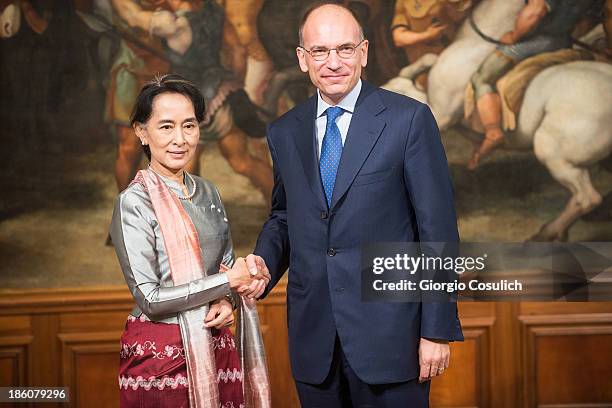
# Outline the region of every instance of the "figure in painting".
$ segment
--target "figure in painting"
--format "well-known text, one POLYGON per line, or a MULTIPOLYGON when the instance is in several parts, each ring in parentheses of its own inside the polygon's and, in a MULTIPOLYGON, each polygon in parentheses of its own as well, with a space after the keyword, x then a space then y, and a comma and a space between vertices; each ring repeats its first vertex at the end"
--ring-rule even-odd
POLYGON ((142 155, 142 150, 139 141, 130 125, 130 116, 137 96, 144 83, 156 74, 164 74, 169 72, 170 66, 168 61, 163 58, 163 50, 161 33, 167 22, 163 19, 168 16, 159 12, 161 7, 170 12, 169 3, 152 0, 112 0, 114 24, 117 30, 121 33, 127 32, 149 48, 145 49, 129 41, 122 39, 110 73, 110 81, 107 95, 106 118, 115 128, 118 146, 115 168, 115 177, 118 190, 123 191, 135 175, 142 155), (153 54, 152 50, 158 51, 153 54))
MULTIPOLYGON (((265 135, 265 124, 258 115, 258 107, 252 102, 244 88, 244 82, 222 65, 221 56, 224 23, 226 23, 223 9, 214 1, 207 1, 198 7, 177 9, 176 17, 166 38, 166 49, 171 63, 172 71, 191 79, 199 86, 205 97, 207 104, 207 109, 203 124, 202 141, 217 140, 220 151, 234 171, 249 178, 253 185, 260 190, 265 200, 269 199, 272 187, 272 174, 268 158, 254 155, 249 152, 248 139, 262 139, 265 135)), ((198 161, 192 164, 191 171, 197 171, 198 161)))
MULTIPOLYGON (((263 4, 263 0, 218 0, 225 12, 225 23, 223 29, 223 54, 231 71, 241 79, 244 85, 244 89, 250 100, 255 103, 258 107, 242 107, 252 112, 256 111, 250 108, 255 108, 259 115, 267 120, 272 120, 274 117, 273 112, 267 111, 264 107, 264 93, 269 82, 274 66, 267 52, 259 38, 257 27, 257 19, 263 4)), ((258 135, 249 139, 249 146, 255 157, 259 160, 269 164, 269 156, 268 149, 264 136, 266 132, 257 130, 258 135)))
POLYGON ((228 51, 232 71, 244 79, 244 89, 252 101, 258 105, 262 105, 265 88, 273 68, 272 62, 259 38, 257 30, 257 18, 263 4, 263 0, 224 0, 223 5, 225 10, 226 22, 224 29, 224 41, 228 51))
POLYGON ((23 150, 27 155, 33 150, 48 153, 61 153, 65 146, 62 142, 66 139, 54 137, 63 133, 62 124, 56 119, 57 115, 81 97, 87 87, 88 71, 75 68, 75 60, 80 62, 86 59, 86 39, 72 34, 80 30, 71 7, 59 1, 30 0, 10 1, 0 1, 0 86, 1 90, 0 94, 3 128, 2 136, 9 137, 15 135, 13 145, 6 151, 23 150), (70 81, 70 86, 66 86, 66 81, 70 81))
POLYGON ((519 62, 529 57, 543 53, 571 47, 572 43, 571 35, 574 28, 588 10, 594 6, 597 0, 588 0, 577 2, 569 0, 529 0, 516 18, 514 29, 506 33, 501 37, 499 46, 484 60, 471 78, 471 82, 476 102, 476 108, 485 131, 485 137, 468 164, 468 168, 472 170, 478 167, 482 158, 487 155, 504 142, 504 135, 501 125, 502 114, 500 97, 496 89, 496 82, 519 62))
MULTIPOLYGON (((234 171, 247 177, 262 193, 267 200, 272 190, 272 172, 268 162, 249 154, 247 137, 264 137, 265 125, 256 114, 256 110, 243 89, 243 83, 222 66, 220 56, 224 23, 224 10, 214 1, 112 0, 116 16, 116 25, 120 31, 126 31, 146 45, 146 49, 125 39, 121 41, 121 47, 112 69, 107 102, 107 117, 116 125, 119 147, 115 171, 118 189, 123 190, 134 175, 141 157, 141 149, 129 125, 129 117, 137 92, 142 86, 144 77, 149 79, 152 75, 174 71, 194 81, 200 88, 206 99, 207 105, 201 140, 217 140, 221 152, 234 171)), ((200 148, 188 168, 192 172, 198 172, 200 148)))
MULTIPOLYGON (((391 28, 393 41, 396 47, 402 47, 409 62, 413 63, 427 53, 439 54, 451 43, 460 24, 466 16, 472 5, 472 0, 397 0, 391 28)), ((426 89, 427 79, 427 73, 423 72, 416 78, 416 85, 422 90, 426 89)))

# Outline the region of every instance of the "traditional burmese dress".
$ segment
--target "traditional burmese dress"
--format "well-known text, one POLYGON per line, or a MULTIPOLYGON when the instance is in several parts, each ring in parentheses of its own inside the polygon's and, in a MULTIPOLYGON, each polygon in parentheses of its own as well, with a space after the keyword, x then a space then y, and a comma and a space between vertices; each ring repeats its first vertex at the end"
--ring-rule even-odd
MULTIPOLYGON (((196 191, 190 199, 178 199, 184 195, 179 183, 158 175, 149 169, 138 173, 135 181, 117 198, 111 224, 111 236, 128 286, 136 302, 136 306, 128 318, 121 341, 119 380, 121 407, 240 407, 244 406, 244 392, 248 391, 247 400, 255 396, 254 402, 246 406, 267 406, 269 390, 261 340, 257 324, 241 323, 243 333, 238 333, 238 345, 228 328, 208 330, 203 326, 209 303, 231 294, 226 273, 219 273, 220 265, 233 265, 234 257, 227 216, 217 190, 213 184, 198 177, 186 176, 185 183, 189 192, 196 191), (249 385, 244 391, 241 363, 247 366, 247 372, 258 373, 250 382, 255 384, 255 394, 249 385), (255 351, 260 360, 245 361, 244 353, 238 354, 237 347, 242 351, 255 351), (180 274, 191 267, 195 274, 186 280, 180 274), (258 361, 256 370, 248 370, 249 362, 258 361), (179 248, 182 244, 189 245, 191 239, 193 250, 179 248)), ((242 315, 257 313, 254 307, 244 313, 244 300, 234 296, 234 301, 243 306, 242 315)))

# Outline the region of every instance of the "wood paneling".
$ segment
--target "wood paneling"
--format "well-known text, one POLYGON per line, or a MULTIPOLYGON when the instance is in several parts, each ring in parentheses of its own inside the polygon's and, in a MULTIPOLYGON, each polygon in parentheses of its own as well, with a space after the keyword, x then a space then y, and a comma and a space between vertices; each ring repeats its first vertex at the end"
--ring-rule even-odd
MULTIPOLYGON (((530 407, 612 407, 612 303, 470 303, 460 303, 459 308, 466 341, 451 344, 451 366, 443 376, 432 381, 431 407, 492 407, 497 408, 530 407)), ((118 388, 117 381, 119 338, 134 301, 125 287, 98 287, 86 289, 13 291, 0 291, 0 385, 69 386, 73 407, 112 407, 118 405, 118 388)), ((260 321, 266 347, 274 407, 285 408, 300 407, 289 365, 286 322, 285 287, 283 281, 267 299, 259 303, 260 321)), ((48 408, 59 408, 60 404, 44 404, 48 408)))
POLYGON ((61 343, 62 365, 62 384, 70 387, 72 406, 79 407, 89 407, 96 406, 113 407, 118 406, 119 393, 117 373, 119 361, 119 340, 122 332, 99 332, 58 334, 61 343))
POLYGON ((609 366, 612 361, 612 330, 607 328, 607 334, 583 333, 575 335, 538 335, 536 342, 537 357, 536 365, 538 405, 549 404, 572 403, 576 401, 584 401, 584 403, 608 403, 612 401, 612 379, 609 366))
POLYGON ((612 313, 583 314, 536 315, 524 316, 520 318, 523 324, 523 354, 525 370, 524 383, 524 406, 556 407, 585 406, 612 407, 612 369, 610 363, 612 359, 612 313))
POLYGON ((14 385, 27 386, 26 380, 28 371, 27 366, 30 342, 32 342, 32 336, 5 336, 0 338, 0 386, 7 386, 14 385))
POLYGON ((487 370, 482 364, 487 342, 485 330, 464 330, 465 342, 451 344, 452 362, 445 374, 432 380, 432 391, 430 401, 433 406, 444 407, 476 407, 483 406, 482 402, 487 398, 481 394, 487 389, 479 382, 487 376, 482 370, 487 370))

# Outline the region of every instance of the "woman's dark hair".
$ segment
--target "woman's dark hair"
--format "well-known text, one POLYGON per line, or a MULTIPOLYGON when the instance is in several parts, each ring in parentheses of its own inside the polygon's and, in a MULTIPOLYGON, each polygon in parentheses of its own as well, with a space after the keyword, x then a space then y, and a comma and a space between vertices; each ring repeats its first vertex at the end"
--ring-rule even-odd
MULTIPOLYGON (((179 75, 173 74, 166 74, 168 75, 158 76, 144 86, 141 90, 136 100, 131 117, 131 126, 137 123, 145 124, 151 116, 153 107, 154 98, 158 95, 165 93, 179 93, 189 98, 192 102, 196 118, 199 122, 203 122, 205 111, 205 105, 204 98, 200 91, 193 83, 179 75)), ((143 149, 149 160, 151 160, 151 153, 148 145, 144 145, 143 149)))

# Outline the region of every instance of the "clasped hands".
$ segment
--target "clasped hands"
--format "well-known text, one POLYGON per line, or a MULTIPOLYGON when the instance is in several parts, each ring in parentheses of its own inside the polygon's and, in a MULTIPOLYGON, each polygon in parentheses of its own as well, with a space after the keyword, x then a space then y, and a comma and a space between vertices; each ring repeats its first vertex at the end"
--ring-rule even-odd
POLYGON ((271 278, 269 271, 263 259, 259 256, 251 254, 244 258, 238 258, 235 262, 232 268, 226 271, 229 280, 230 288, 242 296, 252 299, 258 298, 264 293, 265 289, 271 278))
MULTIPOLYGON (((260 257, 252 254, 244 258, 238 258, 231 269, 222 264, 221 271, 226 273, 228 277, 230 288, 238 293, 251 299, 260 297, 263 293, 270 279, 270 275, 264 260, 260 257)), ((213 327, 220 329, 223 327, 231 326, 234 322, 234 317, 232 304, 225 298, 221 298, 211 303, 210 308, 205 319, 205 326, 209 328, 213 327)))

